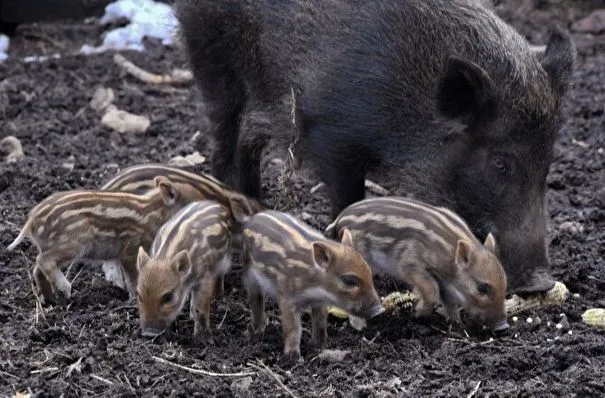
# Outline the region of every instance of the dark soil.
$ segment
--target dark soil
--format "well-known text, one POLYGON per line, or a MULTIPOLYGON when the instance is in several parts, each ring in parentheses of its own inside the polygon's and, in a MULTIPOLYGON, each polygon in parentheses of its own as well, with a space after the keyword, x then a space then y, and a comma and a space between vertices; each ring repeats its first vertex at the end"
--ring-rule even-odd
MULTIPOLYGON (((451 329, 438 319, 427 322, 412 321, 407 315, 387 316, 370 323, 364 331, 358 333, 342 320, 330 319, 329 348, 351 351, 341 363, 324 363, 309 346, 308 318, 304 318, 302 349, 305 362, 293 368, 278 365, 282 344, 279 319, 274 303, 267 305, 270 322, 261 344, 249 344, 245 333, 248 317, 237 265, 226 281, 226 299, 215 303, 212 318, 215 346, 197 346, 189 339, 194 325, 184 313, 177 323, 176 334, 151 340, 140 336, 136 309, 127 302, 127 293, 105 282, 100 266, 73 265, 68 275, 75 289, 70 305, 38 308, 33 294, 30 271, 37 252, 27 241, 10 255, 5 249, 17 234, 31 208, 49 194, 61 190, 98 187, 125 165, 165 160, 192 152, 191 136, 205 129, 202 106, 195 86, 163 87, 144 84, 127 75, 112 62, 112 54, 66 57, 39 63, 23 63, 18 57, 35 54, 74 51, 84 42, 99 41, 96 25, 67 23, 23 27, 34 33, 13 40, 10 59, 0 66, 0 137, 13 134, 21 139, 27 156, 18 163, 0 165, 0 394, 9 396, 28 389, 41 396, 193 396, 241 396, 246 389, 251 396, 289 396, 271 375, 259 371, 249 379, 196 375, 153 360, 154 355, 179 364, 219 373, 244 371, 249 362, 266 364, 296 396, 466 396, 476 390, 476 396, 601 396, 605 395, 605 332, 583 325, 580 315, 588 308, 605 306, 605 116, 605 73, 604 36, 574 35, 580 50, 579 66, 573 78, 571 95, 565 108, 566 120, 557 143, 557 155, 549 176, 550 248, 554 275, 580 296, 571 296, 564 305, 520 315, 508 334, 489 340, 490 334, 451 329), (151 127, 146 134, 115 134, 100 125, 100 116, 87 105, 98 84, 114 89, 118 107, 151 117, 151 127), (559 227, 566 221, 579 222, 584 230, 574 231, 559 227), (564 327, 559 331, 553 326, 560 321, 564 327)), ((549 22, 559 21, 566 25, 588 14, 599 2, 519 1, 500 2, 496 9, 536 44, 543 44, 549 22)), ((321 229, 329 222, 327 202, 321 190, 313 196, 308 191, 319 181, 303 171, 295 173, 294 186, 299 199, 293 212, 321 229)), ((149 52, 125 54, 131 61, 158 73, 185 66, 179 53, 150 42, 149 52)), ((281 151, 266 156, 263 196, 271 206, 279 202, 281 191, 277 182, 283 158, 281 151)), ((377 282, 382 295, 398 287, 388 281, 377 282)), ((196 169, 208 171, 207 163, 196 169)))

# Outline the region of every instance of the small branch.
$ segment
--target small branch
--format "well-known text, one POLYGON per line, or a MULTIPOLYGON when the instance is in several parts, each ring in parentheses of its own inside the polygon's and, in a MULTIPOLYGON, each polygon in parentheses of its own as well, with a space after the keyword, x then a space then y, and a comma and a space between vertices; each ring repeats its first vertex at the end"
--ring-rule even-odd
POLYGON ((114 385, 115 383, 111 381, 101 377, 94 374, 90 374, 90 378, 91 377, 97 380, 107 384, 110 385, 114 385))
POLYGON ((365 182, 365 188, 374 193, 378 195, 385 196, 389 195, 389 191, 385 188, 374 182, 366 179, 365 182))
POLYGON ((193 75, 191 71, 187 70, 176 69, 169 74, 160 75, 149 72, 137 66, 120 54, 115 54, 113 59, 115 63, 124 69, 134 77, 146 83, 153 84, 180 84, 187 83, 193 80, 193 75))
POLYGON ((60 369, 56 367, 48 367, 50 368, 45 368, 37 370, 31 371, 30 370, 30 374, 37 374, 49 372, 57 371, 60 369))
POLYGON ((479 381, 474 388, 467 396, 467 398, 471 398, 475 396, 479 389, 481 384, 481 381, 479 381))
POLYGON ((258 360, 259 365, 257 365, 253 363, 248 363, 248 366, 250 366, 268 375, 276 381, 281 388, 285 391, 293 398, 297 398, 297 396, 283 383, 278 375, 264 364, 263 362, 259 361, 258 360))
POLYGON ((158 362, 181 369, 187 371, 191 373, 213 377, 239 377, 252 376, 257 374, 254 372, 250 372, 228 373, 217 373, 208 371, 201 369, 195 369, 171 362, 162 358, 157 357, 152 355, 152 358, 158 362))
POLYGON ((3 371, 0 370, 0 374, 2 374, 6 376, 14 378, 18 380, 20 380, 20 377, 14 375, 7 372, 3 371))

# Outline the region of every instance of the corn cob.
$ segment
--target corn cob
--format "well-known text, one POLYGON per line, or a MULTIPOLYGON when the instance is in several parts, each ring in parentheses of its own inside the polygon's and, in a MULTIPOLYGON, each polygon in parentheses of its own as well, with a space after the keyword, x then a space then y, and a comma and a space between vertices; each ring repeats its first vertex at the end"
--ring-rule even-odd
POLYGON ((605 308, 592 308, 587 310, 583 313, 582 318, 583 322, 587 325, 600 328, 605 329, 605 308))
POLYGON ((513 315, 524 311, 540 309, 541 308, 562 304, 566 299, 569 293, 567 287, 561 282, 556 282, 554 287, 548 291, 528 297, 524 299, 516 295, 506 301, 506 305, 507 315, 513 315))

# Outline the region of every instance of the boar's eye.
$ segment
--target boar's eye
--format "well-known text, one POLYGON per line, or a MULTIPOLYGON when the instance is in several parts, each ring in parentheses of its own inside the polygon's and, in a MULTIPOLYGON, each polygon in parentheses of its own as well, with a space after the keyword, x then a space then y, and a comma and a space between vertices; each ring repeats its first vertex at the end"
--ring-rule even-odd
POLYGON ((477 286, 477 290, 480 294, 487 295, 489 294, 491 290, 491 286, 489 284, 485 283, 479 283, 477 286))
POLYGON ((161 305, 163 305, 167 304, 173 300, 174 296, 173 292, 169 292, 165 294, 164 294, 161 299, 161 305))
POLYGON ((341 279, 342 283, 348 288, 352 288, 361 286, 361 281, 357 276, 349 274, 342 276, 341 279))
POLYGON ((507 173, 509 168, 506 162, 503 158, 499 157, 495 157, 492 162, 493 162, 493 166, 500 172, 503 174, 507 173))

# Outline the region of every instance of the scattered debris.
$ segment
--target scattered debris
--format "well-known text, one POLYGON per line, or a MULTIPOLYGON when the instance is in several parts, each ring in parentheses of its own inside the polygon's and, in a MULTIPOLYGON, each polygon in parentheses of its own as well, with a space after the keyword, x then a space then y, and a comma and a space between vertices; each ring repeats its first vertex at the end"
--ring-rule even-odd
POLYGON ((200 164, 205 162, 206 158, 197 151, 189 155, 184 156, 178 156, 174 157, 168 161, 168 164, 174 166, 179 167, 183 167, 195 165, 200 164))
POLYGON ((586 324, 590 326, 597 327, 605 330, 605 308, 592 308, 585 311, 582 316, 582 321, 586 324))
POLYGON ((583 141, 577 140, 574 138, 572 138, 572 144, 579 146, 583 148, 588 148, 590 145, 587 143, 583 141))
POLYGON ((325 187, 325 183, 321 182, 311 188, 310 191, 311 194, 315 194, 318 190, 324 187, 325 187))
POLYGON ((163 45, 168 46, 174 45, 174 37, 178 23, 170 5, 162 2, 150 0, 118 0, 106 6, 104 14, 100 21, 102 25, 106 25, 126 18, 130 23, 112 30, 105 35, 102 45, 98 47, 87 45, 82 46, 80 53, 89 54, 103 52, 111 49, 144 51, 143 39, 147 37, 160 39, 163 45))
POLYGON ((559 229, 560 232, 567 232, 573 235, 577 235, 583 233, 584 229, 583 225, 578 222, 574 221, 567 221, 560 224, 559 229))
POLYGON ((175 69, 169 74, 160 75, 149 72, 137 66, 120 54, 115 54, 113 58, 114 62, 125 70, 131 75, 140 80, 146 83, 153 84, 181 84, 191 82, 193 79, 193 75, 190 70, 182 69, 175 69))
POLYGON ((7 154, 5 161, 8 163, 12 163, 17 161, 24 156, 22 145, 19 139, 13 136, 8 136, 0 140, 0 152, 7 154))
POLYGON ((333 349, 324 349, 319 353, 318 358, 319 360, 330 363, 339 363, 343 361, 348 354, 350 354, 350 351, 333 349))
POLYGON ((605 9, 600 9, 594 11, 586 17, 580 20, 573 23, 571 27, 573 31, 581 33, 588 33, 597 34, 605 32, 605 9))
POLYGON ((110 105, 106 108, 106 112, 100 122, 105 126, 110 128, 120 133, 143 133, 150 127, 150 120, 146 117, 133 114, 123 110, 119 110, 115 105, 110 105))
POLYGON ((66 377, 69 377, 74 370, 78 372, 79 373, 81 373, 81 368, 82 368, 81 364, 83 357, 80 357, 77 361, 68 367, 68 371, 66 375, 66 377))
POLYGON ((75 157, 72 155, 70 155, 67 160, 67 161, 62 163, 62 167, 72 172, 75 166, 75 157))
POLYGON ((252 377, 248 376, 243 378, 234 380, 230 386, 231 391, 235 397, 241 398, 246 397, 253 396, 249 393, 249 389, 253 381, 252 377))
POLYGON ((92 98, 90 102, 90 107, 95 110, 100 112, 103 111, 114 101, 115 97, 114 91, 110 88, 98 87, 95 91, 92 98))

